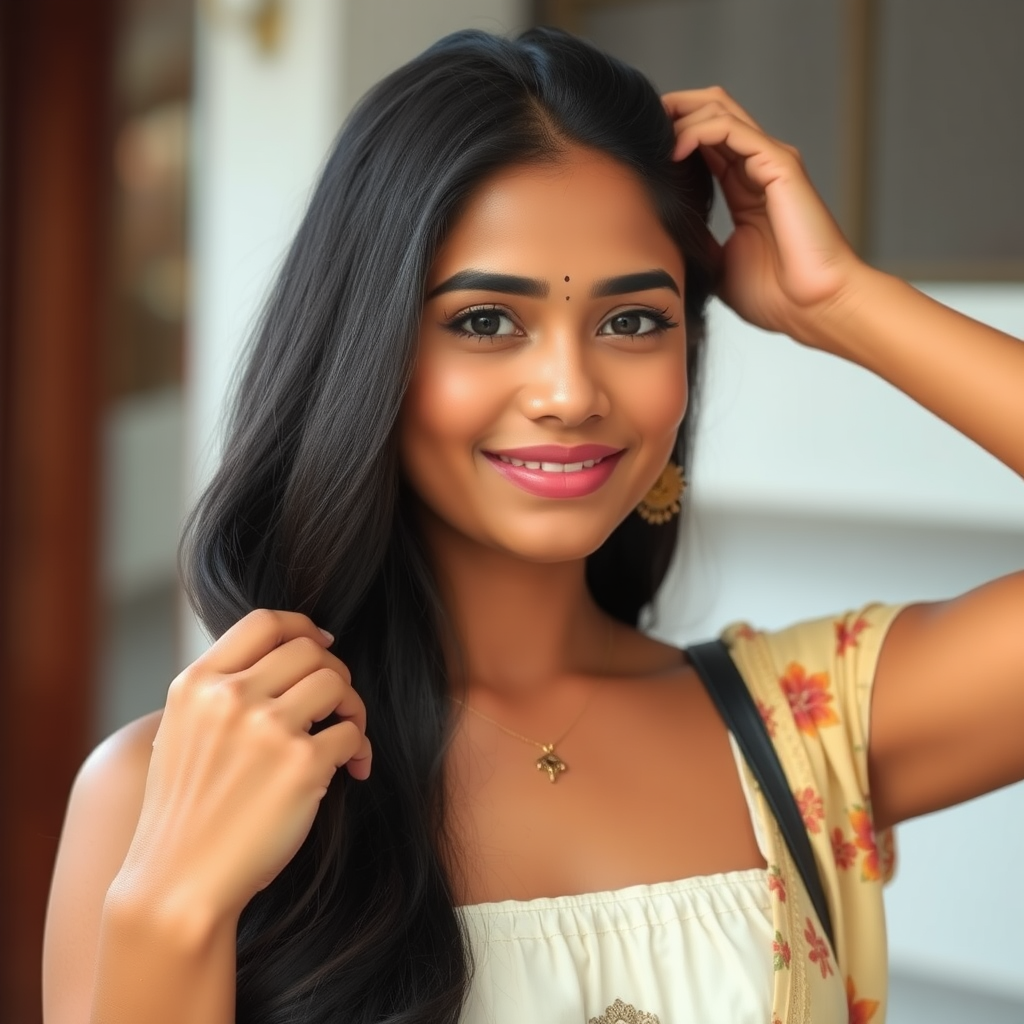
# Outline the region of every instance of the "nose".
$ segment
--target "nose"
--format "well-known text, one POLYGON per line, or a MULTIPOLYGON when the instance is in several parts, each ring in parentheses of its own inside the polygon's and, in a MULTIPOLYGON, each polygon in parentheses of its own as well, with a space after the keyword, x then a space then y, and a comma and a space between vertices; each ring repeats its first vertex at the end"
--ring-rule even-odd
POLYGON ((594 417, 603 418, 610 411, 610 401, 594 353, 576 333, 566 330, 537 345, 533 350, 531 359, 525 364, 526 378, 520 392, 526 414, 533 420, 551 418, 568 427, 579 426, 594 417))

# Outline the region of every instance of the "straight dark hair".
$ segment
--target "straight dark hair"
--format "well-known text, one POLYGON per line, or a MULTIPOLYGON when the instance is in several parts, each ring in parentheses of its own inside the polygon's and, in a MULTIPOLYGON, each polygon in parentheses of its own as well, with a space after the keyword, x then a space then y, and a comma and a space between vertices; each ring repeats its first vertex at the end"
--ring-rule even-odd
MULTIPOLYGON (((556 161, 570 144, 599 149, 633 170, 647 188, 658 215, 684 256, 690 406, 678 437, 678 460, 687 466, 706 302, 712 283, 707 219, 712 195, 711 178, 699 156, 672 163, 673 130, 655 91, 642 74, 560 30, 532 29, 514 41, 471 30, 451 34, 379 83, 357 106, 341 132, 272 291, 239 378, 222 463, 187 522, 181 555, 186 590, 202 622, 215 636, 256 607, 298 610, 337 636, 334 651, 348 666, 366 707, 375 760, 369 781, 352 785, 338 772, 302 848, 281 874, 246 907, 238 929, 237 1020, 246 1024, 319 1024, 323 1022, 457 1022, 472 969, 453 902, 448 868, 459 856, 446 839, 443 759, 453 722, 439 637, 445 619, 416 528, 412 498, 401 478, 394 428, 415 358, 425 280, 435 254, 470 193, 489 175, 509 165, 556 161)), ((676 543, 676 525, 654 527, 631 515, 587 561, 587 581, 597 603, 618 620, 633 624, 660 584, 676 543)))

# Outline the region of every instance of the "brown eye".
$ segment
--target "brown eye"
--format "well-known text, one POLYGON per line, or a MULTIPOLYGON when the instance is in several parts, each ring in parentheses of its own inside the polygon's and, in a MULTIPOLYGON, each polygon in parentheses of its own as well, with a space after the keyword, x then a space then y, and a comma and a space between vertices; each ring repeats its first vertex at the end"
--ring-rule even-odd
POLYGON ((601 325, 598 334, 608 336, 632 337, 657 334, 678 325, 666 316, 664 311, 639 309, 622 311, 613 315, 601 325))
POLYGON ((641 333, 642 322, 643 318, 637 313, 626 313, 615 316, 609 321, 611 328, 611 333, 627 335, 633 335, 641 333))
POLYGON ((494 338, 510 336, 521 333, 509 315, 499 308, 487 307, 466 311, 455 316, 444 324, 446 328, 456 334, 467 337, 494 338))
POLYGON ((502 317, 496 313, 489 311, 475 313, 465 319, 464 323, 468 323, 470 333, 487 336, 498 335, 502 317))

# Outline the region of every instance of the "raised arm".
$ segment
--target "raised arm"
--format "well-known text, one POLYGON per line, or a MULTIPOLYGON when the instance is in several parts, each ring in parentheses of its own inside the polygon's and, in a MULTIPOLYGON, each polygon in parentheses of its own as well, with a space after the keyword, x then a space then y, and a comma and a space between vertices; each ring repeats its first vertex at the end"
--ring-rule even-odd
POLYGON ((84 766, 74 788, 59 849, 48 913, 44 954, 44 1017, 47 1024, 227 1024, 234 1020, 236 927, 242 910, 255 893, 269 884, 299 849, 337 767, 360 779, 368 776, 370 761, 363 704, 352 688, 346 667, 326 649, 329 642, 304 615, 258 610, 242 620, 172 683, 165 712, 135 722, 100 746, 84 766), (311 726, 334 712, 341 720, 311 735, 311 726))
MULTIPOLYGON (((699 149, 720 183, 736 227, 722 248, 722 298, 749 322, 857 363, 882 377, 1024 476, 1024 343, 946 308, 904 282, 868 267, 856 257, 806 176, 797 151, 769 137, 722 89, 675 92, 662 98, 677 130, 677 159, 699 149)), ((899 616, 886 639, 876 676, 869 751, 876 824, 885 825, 949 805, 1024 778, 1024 572, 1017 571, 947 603, 911 606, 899 616)))

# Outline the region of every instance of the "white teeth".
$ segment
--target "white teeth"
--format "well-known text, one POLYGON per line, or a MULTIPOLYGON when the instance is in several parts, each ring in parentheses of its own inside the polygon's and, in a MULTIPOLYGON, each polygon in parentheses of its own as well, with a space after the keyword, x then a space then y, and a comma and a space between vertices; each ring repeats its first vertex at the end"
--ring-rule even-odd
POLYGON ((515 459, 507 455, 501 455, 497 457, 511 466, 518 466, 524 469, 538 469, 546 473, 578 473, 583 469, 592 469, 599 463, 604 462, 604 459, 587 459, 582 462, 525 462, 521 459, 515 459))
POLYGON ((497 455, 500 460, 515 467, 519 467, 551 473, 572 472, 578 472, 582 470, 592 468, 604 460, 602 458, 565 464, 553 462, 526 461, 503 455, 497 455))

